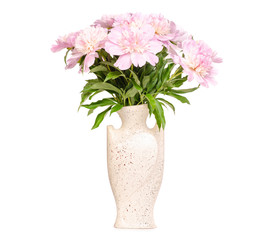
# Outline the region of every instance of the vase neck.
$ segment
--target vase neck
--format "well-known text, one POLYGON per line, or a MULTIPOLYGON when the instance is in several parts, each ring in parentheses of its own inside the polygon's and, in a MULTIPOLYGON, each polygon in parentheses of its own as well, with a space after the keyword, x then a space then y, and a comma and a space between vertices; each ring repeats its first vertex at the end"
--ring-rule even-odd
POLYGON ((134 128, 147 127, 146 122, 147 118, 149 114, 148 106, 145 104, 141 105, 139 105, 129 106, 123 107, 122 109, 118 111, 118 113, 121 119, 123 128, 134 128))

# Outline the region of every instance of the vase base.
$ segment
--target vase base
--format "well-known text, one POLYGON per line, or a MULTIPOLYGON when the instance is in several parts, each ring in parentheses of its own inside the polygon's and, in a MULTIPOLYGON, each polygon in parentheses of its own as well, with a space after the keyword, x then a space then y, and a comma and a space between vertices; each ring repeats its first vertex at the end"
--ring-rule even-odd
POLYGON ((118 229, 154 229, 158 227, 155 225, 127 225, 115 224, 114 227, 118 229))

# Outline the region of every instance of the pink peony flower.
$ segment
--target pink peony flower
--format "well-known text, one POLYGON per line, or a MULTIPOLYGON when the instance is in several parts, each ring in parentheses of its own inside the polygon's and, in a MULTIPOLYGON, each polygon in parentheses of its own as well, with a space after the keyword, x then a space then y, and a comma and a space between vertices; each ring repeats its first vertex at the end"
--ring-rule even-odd
POLYGON ((184 57, 175 54, 171 54, 173 59, 176 64, 180 64, 183 67, 184 71, 188 76, 188 80, 191 81, 194 79, 200 84, 205 87, 208 87, 210 83, 215 85, 216 83, 214 79, 216 72, 213 67, 213 62, 219 63, 222 62, 222 59, 215 56, 218 55, 202 41, 195 41, 192 39, 188 39, 179 45, 182 50, 184 57))
POLYGON ((114 17, 114 20, 113 27, 128 27, 130 24, 132 20, 132 15, 134 14, 130 13, 125 13, 127 14, 121 14, 114 17))
POLYGON ((67 35, 60 37, 56 40, 56 45, 52 45, 51 51, 53 52, 57 52, 65 48, 73 48, 75 44, 75 40, 79 33, 80 32, 74 32, 76 33, 71 33, 67 35))
POLYGON ((105 40, 107 36, 107 29, 103 28, 99 26, 94 26, 96 27, 90 27, 85 29, 81 31, 75 41, 75 47, 73 51, 72 52, 72 56, 68 61, 68 63, 67 68, 71 68, 75 66, 78 61, 82 56, 86 55, 84 62, 83 69, 84 73, 89 71, 89 67, 94 63, 96 57, 98 57, 98 53, 96 51, 104 47, 105 40))
POLYGON ((75 50, 76 48, 77 52, 82 53, 82 55, 88 54, 97 50, 103 47, 104 45, 104 40, 106 39, 107 35, 107 30, 99 26, 95 26, 97 27, 90 27, 85 29, 81 31, 76 39, 75 44, 75 50))
POLYGON ((102 18, 94 22, 95 23, 91 26, 101 26, 101 27, 109 29, 112 28, 113 24, 115 20, 115 15, 103 15, 102 18))
POLYGON ((160 14, 156 15, 157 14, 153 14, 149 15, 149 24, 152 25, 155 30, 156 37, 161 41, 162 41, 167 45, 169 44, 168 41, 179 42, 177 41, 182 41, 187 37, 187 33, 185 31, 179 30, 177 28, 175 23, 165 18, 164 17, 164 16, 160 14))
POLYGON ((145 15, 141 13, 136 13, 132 15, 131 21, 129 25, 131 27, 136 28, 140 28, 144 27, 144 26, 149 24, 149 19, 148 15, 145 15))
POLYGON ((165 18, 161 14, 155 15, 157 14, 151 14, 149 17, 149 22, 152 26, 154 29, 158 39, 163 40, 169 40, 174 36, 171 36, 171 22, 165 18))
POLYGON ((109 54, 114 55, 118 55, 120 56, 114 65, 122 70, 129 69, 132 64, 137 67, 145 65, 146 61, 153 65, 155 65, 158 61, 158 57, 155 55, 162 50, 162 43, 155 38, 155 32, 151 25, 145 25, 140 28, 134 27, 123 28, 117 27, 112 29, 108 36, 108 39, 105 44, 105 49, 109 54))
POLYGON ((124 14, 118 15, 115 17, 115 20, 113 26, 115 27, 130 28, 141 28, 144 26, 149 24, 149 20, 148 16, 141 13, 136 13, 134 14, 130 13, 126 13, 128 14, 124 14))

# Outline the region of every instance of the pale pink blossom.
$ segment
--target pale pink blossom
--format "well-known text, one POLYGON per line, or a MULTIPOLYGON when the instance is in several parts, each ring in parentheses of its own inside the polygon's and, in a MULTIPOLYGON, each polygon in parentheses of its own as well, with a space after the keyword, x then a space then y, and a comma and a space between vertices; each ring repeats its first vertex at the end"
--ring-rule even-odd
POLYGON ((77 52, 82 53, 82 55, 88 54, 97 50, 103 47, 104 45, 104 40, 106 39, 107 35, 107 30, 99 26, 95 26, 97 27, 90 27, 85 29, 81 31, 76 39, 75 44, 75 50, 76 48, 77 52))
POLYGON ((149 17, 149 22, 152 26, 154 29, 158 39, 163 40, 168 40, 172 39, 173 36, 171 36, 171 22, 165 18, 160 14, 151 14, 149 17))
POLYGON ((149 24, 149 16, 147 15, 145 15, 141 13, 134 13, 136 14, 132 14, 131 19, 131 21, 129 25, 132 28, 140 28, 144 27, 144 26, 149 24))
POLYGON ((133 28, 141 28, 144 26, 149 24, 149 16, 141 13, 133 13, 135 14, 129 13, 125 13, 127 14, 123 14, 115 16, 114 19, 113 27, 117 27, 128 28, 128 27, 133 28))
POLYGON ((124 28, 118 27, 112 29, 108 36, 108 40, 105 44, 105 49, 109 54, 114 55, 118 55, 120 56, 114 65, 123 70, 129 69, 131 65, 142 67, 148 61, 151 65, 155 65, 158 61, 158 57, 155 55, 162 50, 162 43, 155 38, 155 32, 151 25, 145 25, 140 28, 132 27, 124 28))
POLYGON ((75 40, 79 33, 80 32, 74 32, 76 33, 71 33, 64 36, 60 37, 56 40, 56 44, 52 45, 51 51, 53 52, 57 52, 65 48, 73 48, 75 44, 75 40))
POLYGON ((67 68, 69 68, 73 67, 82 56, 86 55, 85 58, 83 65, 83 69, 84 73, 89 71, 89 67, 94 63, 96 57, 98 57, 98 53, 96 51, 104 47, 105 42, 107 35, 107 29, 103 28, 99 26, 94 26, 96 27, 90 27, 85 29, 81 31, 75 41, 75 47, 72 53, 72 57, 68 60, 69 64, 68 64, 67 68))
POLYGON ((213 66, 214 62, 218 63, 222 62, 222 59, 217 57, 215 52, 210 48, 202 41, 196 41, 192 39, 188 39, 179 45, 185 57, 181 57, 180 55, 172 54, 173 59, 176 64, 180 64, 183 67, 184 71, 188 76, 189 81, 195 80, 204 87, 208 87, 210 83, 215 85, 216 83, 214 79, 216 72, 213 66))
POLYGON ((152 14, 147 18, 149 18, 148 22, 155 30, 156 37, 161 41, 163 41, 165 45, 168 45, 170 41, 176 42, 183 41, 186 37, 187 39, 187 34, 186 32, 182 30, 178 30, 176 24, 172 21, 167 20, 169 19, 164 18, 164 16, 160 14, 152 14))
POLYGON ((101 18, 101 19, 95 21, 95 23, 91 26, 101 26, 101 27, 109 29, 113 27, 113 24, 115 20, 115 15, 103 15, 101 18))
POLYGON ((125 13, 127 14, 121 14, 114 17, 114 20, 113 27, 128 27, 132 21, 132 15, 134 14, 130 13, 125 13))

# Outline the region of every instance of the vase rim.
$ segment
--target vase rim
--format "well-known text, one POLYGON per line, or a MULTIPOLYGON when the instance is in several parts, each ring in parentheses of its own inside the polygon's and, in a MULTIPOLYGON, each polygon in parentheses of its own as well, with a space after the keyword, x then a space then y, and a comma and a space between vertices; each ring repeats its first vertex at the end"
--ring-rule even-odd
POLYGON ((146 106, 148 105, 144 103, 145 104, 135 105, 127 106, 123 106, 122 109, 125 108, 136 108, 146 106))
POLYGON ((118 111, 117 112, 119 115, 122 114, 133 112, 143 112, 147 110, 149 111, 148 106, 147 108, 147 104, 142 104, 138 105, 124 106, 118 111))

